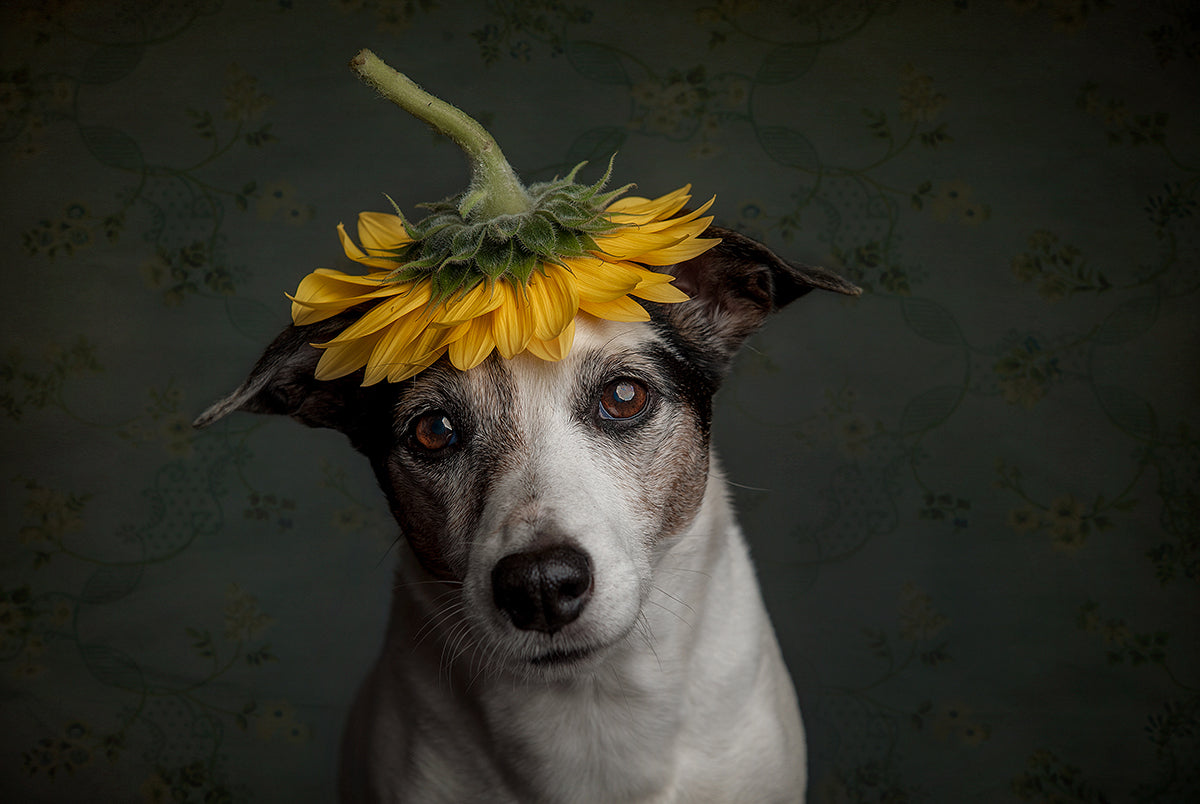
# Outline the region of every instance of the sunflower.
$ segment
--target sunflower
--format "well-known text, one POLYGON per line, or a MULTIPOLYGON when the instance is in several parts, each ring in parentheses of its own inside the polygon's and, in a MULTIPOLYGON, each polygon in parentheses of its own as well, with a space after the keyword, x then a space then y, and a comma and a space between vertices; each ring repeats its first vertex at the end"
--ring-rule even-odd
POLYGON ((364 212, 358 216, 358 246, 340 224, 338 230, 346 256, 372 269, 363 276, 322 268, 304 277, 292 298, 292 319, 297 326, 315 323, 353 309, 362 313, 330 341, 312 344, 323 351, 314 374, 318 380, 337 379, 365 367, 363 384, 405 380, 445 356, 459 370, 474 368, 495 351, 506 360, 524 352, 549 361, 561 360, 571 349, 576 317, 581 313, 616 321, 648 321, 648 313, 635 299, 664 303, 684 302, 688 296, 670 284, 674 277, 651 269, 674 265, 704 253, 720 240, 700 237, 713 218, 705 215, 713 200, 689 213, 690 185, 655 199, 622 196, 631 185, 602 194, 612 168, 593 186, 574 183, 581 164, 564 178, 524 188, 489 133, 462 111, 433 96, 364 49, 350 64, 360 77, 392 101, 456 141, 473 165, 469 189, 445 201, 425 205, 431 212, 422 222, 410 223, 396 205, 395 214, 364 212))
POLYGON ((674 265, 703 253, 720 241, 699 236, 713 220, 705 214, 713 200, 693 211, 679 214, 691 197, 687 186, 658 198, 624 197, 610 203, 603 212, 614 226, 591 237, 596 247, 583 254, 542 262, 524 284, 507 277, 494 282, 481 281, 448 299, 438 300, 431 276, 407 281, 390 281, 397 267, 397 257, 414 243, 405 220, 398 214, 362 212, 358 220, 358 247, 340 224, 338 230, 346 256, 375 270, 359 276, 322 268, 304 277, 292 298, 292 315, 295 325, 315 323, 361 305, 370 305, 361 317, 329 342, 313 344, 324 351, 315 370, 318 380, 337 379, 365 366, 364 385, 410 378, 446 354, 457 370, 472 369, 495 350, 506 360, 525 351, 547 361, 561 360, 571 349, 576 315, 581 312, 612 321, 647 321, 648 313, 633 297, 653 302, 673 303, 687 300, 687 295, 670 284, 675 277, 646 268, 674 265))

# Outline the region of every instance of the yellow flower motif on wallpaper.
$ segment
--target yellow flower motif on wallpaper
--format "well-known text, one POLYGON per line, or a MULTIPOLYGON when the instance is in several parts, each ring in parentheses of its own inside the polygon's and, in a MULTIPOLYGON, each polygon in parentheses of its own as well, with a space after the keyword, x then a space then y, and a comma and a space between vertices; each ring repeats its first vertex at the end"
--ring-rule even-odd
POLYGON ((899 632, 902 639, 913 642, 931 639, 943 630, 949 624, 950 620, 935 609, 931 596, 911 583, 906 583, 901 591, 900 628, 899 632))
POLYGON ((993 366, 1001 392, 1005 401, 1028 410, 1033 408, 1045 395, 1052 384, 1063 375, 1057 350, 1045 348, 1036 337, 1029 335, 1010 347, 993 366))
POLYGON ((990 208, 974 200, 972 188, 966 183, 960 180, 955 180, 942 183, 935 188, 929 203, 929 209, 935 220, 970 225, 977 225, 990 218, 990 208))
POLYGON ((256 638, 276 621, 263 613, 256 598, 242 590, 237 583, 229 583, 226 593, 226 603, 223 611, 226 639, 235 642, 245 642, 256 638))
POLYGON ((1032 508, 1025 507, 1011 510, 1008 516, 1007 520, 1010 527, 1019 532, 1025 532, 1035 530, 1042 526, 1042 520, 1040 513, 1032 508))
POLYGON ((907 122, 928 122, 937 117, 948 102, 947 96, 937 91, 931 76, 922 72, 912 64, 908 64, 901 70, 901 82, 898 92, 900 99, 900 118, 907 122))
POLYGON ((1022 282, 1033 284, 1042 298, 1050 302, 1060 301, 1074 294, 1092 292, 1099 293, 1110 289, 1114 286, 1103 271, 1091 267, 1081 249, 1069 243, 1062 242, 1056 233, 1046 230, 1037 230, 1028 237, 1029 250, 1012 258, 1011 265, 1014 276, 1022 282))
POLYGON ((272 104, 272 99, 259 91, 256 78, 250 75, 237 65, 231 65, 227 71, 224 91, 225 105, 225 117, 231 120, 243 122, 254 118, 272 104))
POLYGON ((1025 505, 1011 510, 1008 516, 1008 525, 1019 533, 1040 533, 1049 537, 1052 548, 1064 552, 1075 552, 1085 545, 1092 534, 1106 531, 1113 526, 1112 511, 1127 511, 1137 505, 1136 500, 1129 496, 1129 489, 1114 499, 1110 499, 1103 493, 1098 494, 1094 502, 1089 505, 1072 493, 1059 494, 1048 504, 1037 502, 1023 488, 1021 470, 1000 461, 997 466, 998 476, 997 487, 1013 491, 1024 500, 1025 505))
POLYGON ((60 545, 66 535, 82 528, 84 523, 82 512, 90 496, 63 492, 43 487, 33 480, 23 480, 27 493, 24 510, 28 523, 18 530, 18 538, 24 544, 43 542, 60 545))
POLYGON ((298 743, 309 741, 311 735, 311 727, 297 720, 295 707, 288 701, 284 700, 266 701, 255 720, 255 733, 260 739, 267 740, 282 739, 287 742, 298 743))
POLYGON ((176 414, 161 423, 161 434, 167 450, 171 454, 178 457, 186 457, 191 456, 194 438, 194 431, 188 418, 180 414, 176 414))
POLYGON ((1047 515, 1047 522, 1056 550, 1072 551, 1082 546, 1087 540, 1087 529, 1085 525, 1086 510, 1083 504, 1072 495, 1068 494, 1056 498, 1051 502, 1047 515))
POLYGON ((311 220, 315 214, 315 207, 311 204, 304 203, 293 185, 285 181, 278 181, 264 187, 255 205, 255 211, 260 221, 279 220, 290 225, 301 225, 311 220))
POLYGON ((145 804, 168 804, 175 800, 170 786, 162 776, 156 773, 145 779, 140 787, 139 792, 145 804))
POLYGON ((968 746, 977 746, 989 739, 991 734, 991 727, 981 722, 967 706, 957 702, 942 704, 932 715, 931 725, 934 734, 940 739, 954 739, 968 746))
POLYGON ((111 762, 121 754, 122 738, 117 735, 98 736, 94 734, 90 726, 82 721, 76 720, 67 723, 57 735, 41 738, 34 747, 23 752, 22 758, 26 772, 32 776, 40 773, 52 779, 60 769, 72 774, 90 765, 96 757, 105 757, 111 762))

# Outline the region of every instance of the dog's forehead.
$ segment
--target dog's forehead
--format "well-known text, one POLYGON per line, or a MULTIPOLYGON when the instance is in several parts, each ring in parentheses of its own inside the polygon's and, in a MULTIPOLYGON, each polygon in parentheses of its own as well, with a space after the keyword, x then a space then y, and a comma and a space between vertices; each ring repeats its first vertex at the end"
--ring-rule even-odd
POLYGON ((614 322, 582 314, 577 317, 574 343, 568 355, 562 361, 546 361, 526 353, 504 360, 495 355, 469 371, 456 371, 444 361, 421 374, 405 387, 397 400, 396 413, 400 419, 432 404, 456 400, 477 410, 497 407, 520 400, 522 406, 537 406, 558 401, 567 402, 580 383, 621 367, 639 367, 647 371, 652 370, 654 349, 661 347, 661 339, 650 325, 636 322, 614 322))
POLYGON ((649 324, 606 321, 582 314, 576 318, 576 333, 571 351, 562 361, 550 362, 525 354, 500 363, 527 412, 535 421, 540 406, 555 407, 571 404, 576 392, 593 390, 596 383, 610 380, 623 373, 651 374, 657 372, 653 354, 660 340, 649 324))

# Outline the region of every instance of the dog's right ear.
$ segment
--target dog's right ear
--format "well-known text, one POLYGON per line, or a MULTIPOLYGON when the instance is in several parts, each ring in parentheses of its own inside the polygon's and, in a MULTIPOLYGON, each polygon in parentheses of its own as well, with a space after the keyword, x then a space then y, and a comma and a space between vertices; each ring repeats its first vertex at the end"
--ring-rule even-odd
POLYGON ((673 304, 649 305, 652 317, 664 324, 687 345, 693 362, 706 368, 715 381, 723 376, 734 356, 746 338, 762 326, 768 316, 813 290, 823 290, 850 296, 862 294, 857 286, 826 270, 785 261, 762 244, 740 233, 712 225, 702 236, 722 238, 720 244, 700 256, 663 269, 676 277, 674 284, 691 297, 686 301, 673 304))
POLYGON ((336 429, 348 435, 355 446, 362 447, 367 428, 374 423, 373 411, 386 403, 377 387, 361 387, 361 371, 335 380, 317 380, 313 374, 322 352, 311 344, 330 340, 350 323, 359 313, 352 311, 314 324, 288 327, 270 344, 241 386, 198 416, 192 426, 201 429, 234 412, 287 415, 308 426, 336 429))

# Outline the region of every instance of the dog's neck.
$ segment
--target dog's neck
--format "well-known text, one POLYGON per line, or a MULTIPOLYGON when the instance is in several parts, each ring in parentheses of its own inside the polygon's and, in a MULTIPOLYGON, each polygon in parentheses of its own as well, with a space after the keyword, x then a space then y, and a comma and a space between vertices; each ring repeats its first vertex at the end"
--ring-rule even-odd
POLYGON ((402 705, 420 710, 417 719, 445 739, 448 733, 463 741, 462 753, 476 753, 508 782, 525 788, 512 791, 535 798, 555 789, 607 791, 617 800, 669 789, 678 767, 680 735, 696 728, 704 707, 736 707, 736 697, 749 691, 720 689, 720 676, 747 680, 746 672, 730 672, 729 661, 758 662, 758 646, 750 643, 740 652, 738 643, 760 632, 758 599, 710 599, 709 588, 747 590, 756 598, 755 585, 725 576, 751 572, 720 474, 714 465, 703 504, 688 529, 659 545, 652 587, 637 628, 589 672, 565 681, 496 675, 472 647, 464 620, 445 601, 455 598, 449 585, 434 580, 411 555, 405 555, 398 572, 385 663, 407 700, 402 705), (723 667, 714 666, 713 655, 722 655, 723 667))

